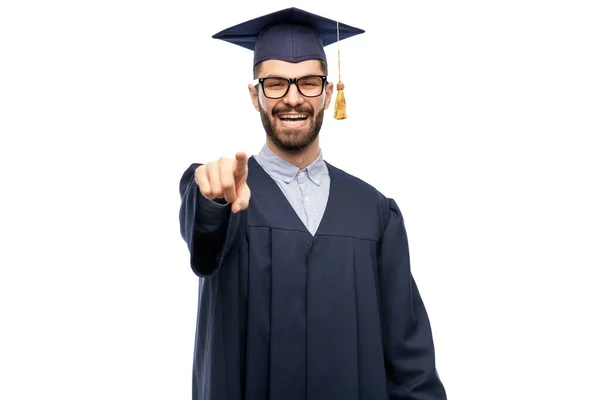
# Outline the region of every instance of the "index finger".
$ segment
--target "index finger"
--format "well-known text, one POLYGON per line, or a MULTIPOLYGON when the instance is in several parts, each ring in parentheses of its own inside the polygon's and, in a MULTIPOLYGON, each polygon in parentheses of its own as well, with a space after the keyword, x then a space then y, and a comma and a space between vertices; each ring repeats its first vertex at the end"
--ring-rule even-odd
POLYGON ((237 177, 242 176, 247 173, 248 156, 243 152, 238 152, 237 154, 236 152, 235 162, 233 168, 233 175, 237 177))

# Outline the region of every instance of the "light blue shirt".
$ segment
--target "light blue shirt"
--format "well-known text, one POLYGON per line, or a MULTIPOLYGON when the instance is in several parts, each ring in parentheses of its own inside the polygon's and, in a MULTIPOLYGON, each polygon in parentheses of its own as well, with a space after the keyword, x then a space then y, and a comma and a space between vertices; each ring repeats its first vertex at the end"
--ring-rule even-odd
POLYGON ((312 235, 315 234, 323 216, 328 199, 330 186, 330 178, 328 169, 323 159, 321 149, 316 160, 309 166, 302 170, 278 157, 265 144, 259 154, 254 157, 259 164, 279 186, 292 207, 312 235))

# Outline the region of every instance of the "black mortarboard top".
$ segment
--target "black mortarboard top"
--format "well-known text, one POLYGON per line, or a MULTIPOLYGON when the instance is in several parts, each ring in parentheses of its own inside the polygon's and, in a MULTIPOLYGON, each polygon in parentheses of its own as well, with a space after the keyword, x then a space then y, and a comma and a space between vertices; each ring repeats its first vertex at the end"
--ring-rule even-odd
MULTIPOLYGON (((274 59, 292 62, 299 62, 312 59, 327 61, 323 47, 328 45, 364 32, 364 30, 354 27, 292 7, 259 17, 228 28, 214 35, 213 38, 224 40, 254 51, 254 65, 266 60, 274 59)), ((345 100, 343 96, 343 83, 339 82, 335 116, 336 119, 345 119, 345 100)), ((338 71, 339 69, 339 48, 338 50, 338 71)))

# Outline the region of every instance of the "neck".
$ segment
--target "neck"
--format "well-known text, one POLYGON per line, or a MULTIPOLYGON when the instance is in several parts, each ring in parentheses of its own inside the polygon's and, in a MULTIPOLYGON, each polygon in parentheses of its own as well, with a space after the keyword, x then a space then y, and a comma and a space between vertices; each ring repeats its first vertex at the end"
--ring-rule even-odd
POLYGON ((304 169, 313 163, 317 158, 319 154, 319 138, 317 137, 314 142, 304 149, 296 152, 289 152, 278 147, 271 141, 267 137, 267 145, 272 152, 280 158, 289 163, 294 165, 300 169, 304 169))

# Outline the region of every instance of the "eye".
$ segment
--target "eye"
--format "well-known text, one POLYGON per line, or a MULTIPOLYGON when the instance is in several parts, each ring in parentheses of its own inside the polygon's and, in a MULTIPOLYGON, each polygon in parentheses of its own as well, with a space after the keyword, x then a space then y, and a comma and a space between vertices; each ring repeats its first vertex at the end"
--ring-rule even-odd
POLYGON ((320 78, 316 77, 304 77, 300 82, 303 88, 304 87, 308 88, 319 87, 322 85, 322 81, 320 78))
POLYGON ((280 89, 282 90, 286 88, 288 84, 288 81, 286 80, 281 79, 277 78, 268 78, 264 80, 264 87, 269 89, 276 90, 280 89))

